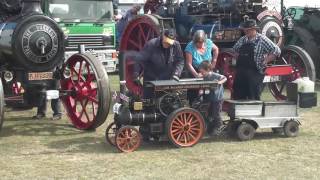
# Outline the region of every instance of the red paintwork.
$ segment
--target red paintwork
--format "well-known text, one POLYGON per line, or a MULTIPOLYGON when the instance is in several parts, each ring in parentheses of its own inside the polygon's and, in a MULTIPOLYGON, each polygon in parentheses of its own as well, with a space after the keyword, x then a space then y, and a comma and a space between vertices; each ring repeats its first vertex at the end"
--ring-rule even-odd
POLYGON ((99 101, 97 97, 98 93, 98 90, 95 82, 97 79, 95 72, 90 67, 90 65, 88 61, 80 56, 73 56, 68 59, 67 65, 71 72, 71 77, 61 81, 61 89, 67 91, 73 91, 75 94, 68 96, 63 97, 62 100, 68 115, 74 126, 80 129, 86 129, 90 128, 93 123, 96 119, 98 108, 99 101))

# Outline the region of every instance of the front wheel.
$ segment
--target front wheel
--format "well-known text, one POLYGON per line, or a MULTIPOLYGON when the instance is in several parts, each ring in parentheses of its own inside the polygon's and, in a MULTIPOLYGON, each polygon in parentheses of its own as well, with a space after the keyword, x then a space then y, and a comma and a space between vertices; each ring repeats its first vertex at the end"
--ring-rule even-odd
POLYGON ((135 128, 131 126, 122 126, 118 131, 115 138, 115 143, 117 148, 122 152, 132 152, 136 150, 141 144, 142 140, 142 137, 139 131, 135 128))
POLYGON ((244 141, 250 140, 254 137, 255 131, 255 129, 251 124, 247 123, 243 123, 239 125, 237 129, 237 138, 238 136, 239 140, 244 141))

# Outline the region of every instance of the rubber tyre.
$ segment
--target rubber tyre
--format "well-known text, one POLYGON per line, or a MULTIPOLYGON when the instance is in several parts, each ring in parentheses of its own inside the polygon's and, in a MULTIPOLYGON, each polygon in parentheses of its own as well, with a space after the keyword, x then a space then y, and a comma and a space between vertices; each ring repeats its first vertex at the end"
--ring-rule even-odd
MULTIPOLYGON (((166 124, 166 133, 168 137, 170 142, 174 145, 179 148, 186 147, 190 147, 198 143, 202 138, 204 134, 205 130, 205 124, 204 119, 200 112, 194 109, 186 107, 184 107, 178 109, 174 111, 167 117, 166 124), (177 120, 178 115, 182 113, 189 113, 193 115, 194 118, 195 116, 197 122, 189 122, 190 129, 192 129, 194 133, 195 131, 195 127, 192 127, 192 124, 198 128, 196 128, 198 132, 199 133, 192 134, 193 136, 193 140, 183 143, 178 141, 182 138, 178 136, 177 138, 174 137, 173 126, 175 120, 177 120)), ((187 141, 187 135, 185 135, 185 141, 187 141)), ((182 134, 184 133, 180 133, 178 134, 182 134)), ((188 119, 187 116, 186 119, 188 119)), ((179 124, 183 126, 184 125, 179 124)), ((189 137, 190 139, 190 134, 189 137)))
POLYGON ((250 140, 254 137, 255 131, 255 129, 251 124, 247 123, 243 123, 239 125, 236 132, 237 136, 240 141, 245 141, 250 140))
POLYGON ((284 126, 284 134, 288 137, 294 137, 298 136, 299 132, 299 126, 298 122, 291 120, 292 121, 287 121, 284 126))
MULTIPOLYGON (((79 129, 88 130, 94 129, 98 127, 103 124, 106 120, 109 113, 109 112, 111 101, 110 85, 109 82, 108 75, 104 67, 101 62, 97 60, 94 56, 88 53, 84 53, 86 54, 76 54, 72 56, 69 58, 64 66, 65 67, 67 66, 69 61, 73 58, 78 58, 76 57, 84 58, 89 64, 92 68, 96 77, 97 82, 98 96, 98 108, 95 120, 90 124, 86 125, 81 125, 77 124, 77 118, 71 107, 70 103, 67 98, 69 97, 67 97, 63 98, 62 101, 65 107, 68 116, 75 127, 79 129)), ((67 90, 67 88, 65 88, 64 80, 61 81, 61 86, 62 90, 67 90)))

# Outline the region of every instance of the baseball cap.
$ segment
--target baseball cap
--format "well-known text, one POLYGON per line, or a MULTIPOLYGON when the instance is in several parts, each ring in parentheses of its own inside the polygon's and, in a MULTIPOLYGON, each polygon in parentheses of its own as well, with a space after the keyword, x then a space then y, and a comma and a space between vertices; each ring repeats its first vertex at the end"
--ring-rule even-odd
POLYGON ((163 35, 163 41, 171 45, 173 45, 176 37, 176 34, 174 29, 165 29, 163 35))

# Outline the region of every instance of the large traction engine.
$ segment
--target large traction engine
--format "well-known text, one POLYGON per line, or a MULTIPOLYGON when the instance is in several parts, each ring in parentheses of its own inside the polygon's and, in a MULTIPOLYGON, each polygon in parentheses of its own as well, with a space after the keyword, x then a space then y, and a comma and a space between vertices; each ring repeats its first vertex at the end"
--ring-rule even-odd
MULTIPOLYGON (((76 128, 83 129, 93 129, 101 125, 107 118, 110 102, 110 92, 108 78, 106 71, 96 58, 88 54, 84 53, 76 54, 64 61, 64 45, 65 38, 62 31, 54 20, 42 14, 40 3, 41 0, 4 0, 0 2, 0 59, 1 73, 0 94, 1 92, 0 112, 3 118, 3 110, 4 101, 6 105, 14 108, 27 109, 37 106, 41 103, 41 99, 46 97, 55 98, 61 98, 66 110, 68 116, 76 128), (60 86, 59 91, 55 90, 60 86)), ((1 125, 3 120, 1 117, 1 125)))
MULTIPOLYGON (((154 13, 139 16, 129 22, 124 31, 120 45, 120 52, 131 50, 140 51, 147 41, 160 35, 163 30, 169 28, 175 28, 183 49, 191 39, 191 34, 200 28, 207 33, 207 37, 217 44, 220 50, 216 69, 228 78, 226 87, 230 92, 232 98, 236 59, 231 49, 237 40, 241 37, 242 33, 239 26, 245 16, 260 21, 261 31, 282 48, 282 55, 266 69, 266 77, 270 91, 276 100, 287 100, 286 84, 302 76, 308 76, 311 80, 315 80, 315 70, 312 60, 306 51, 296 46, 283 47, 284 42, 282 17, 275 12, 266 10, 262 7, 262 0, 186 0, 182 3, 178 4, 171 0, 166 2, 150 0, 146 2, 144 11, 154 13)), ((121 152, 130 152, 136 150, 145 136, 158 140, 164 137, 177 147, 189 147, 195 145, 201 138, 205 130, 205 124, 208 119, 208 105, 202 103, 189 105, 185 102, 186 98, 183 92, 189 89, 200 89, 204 87, 204 91, 214 88, 205 82, 189 81, 191 82, 156 81, 146 85, 152 87, 155 97, 151 100, 142 99, 142 87, 134 83, 133 72, 136 66, 129 58, 122 56, 120 60, 120 103, 114 106, 115 117, 113 122, 106 130, 106 138, 109 143, 116 146, 121 152), (139 125, 139 130, 134 127, 139 125)))

